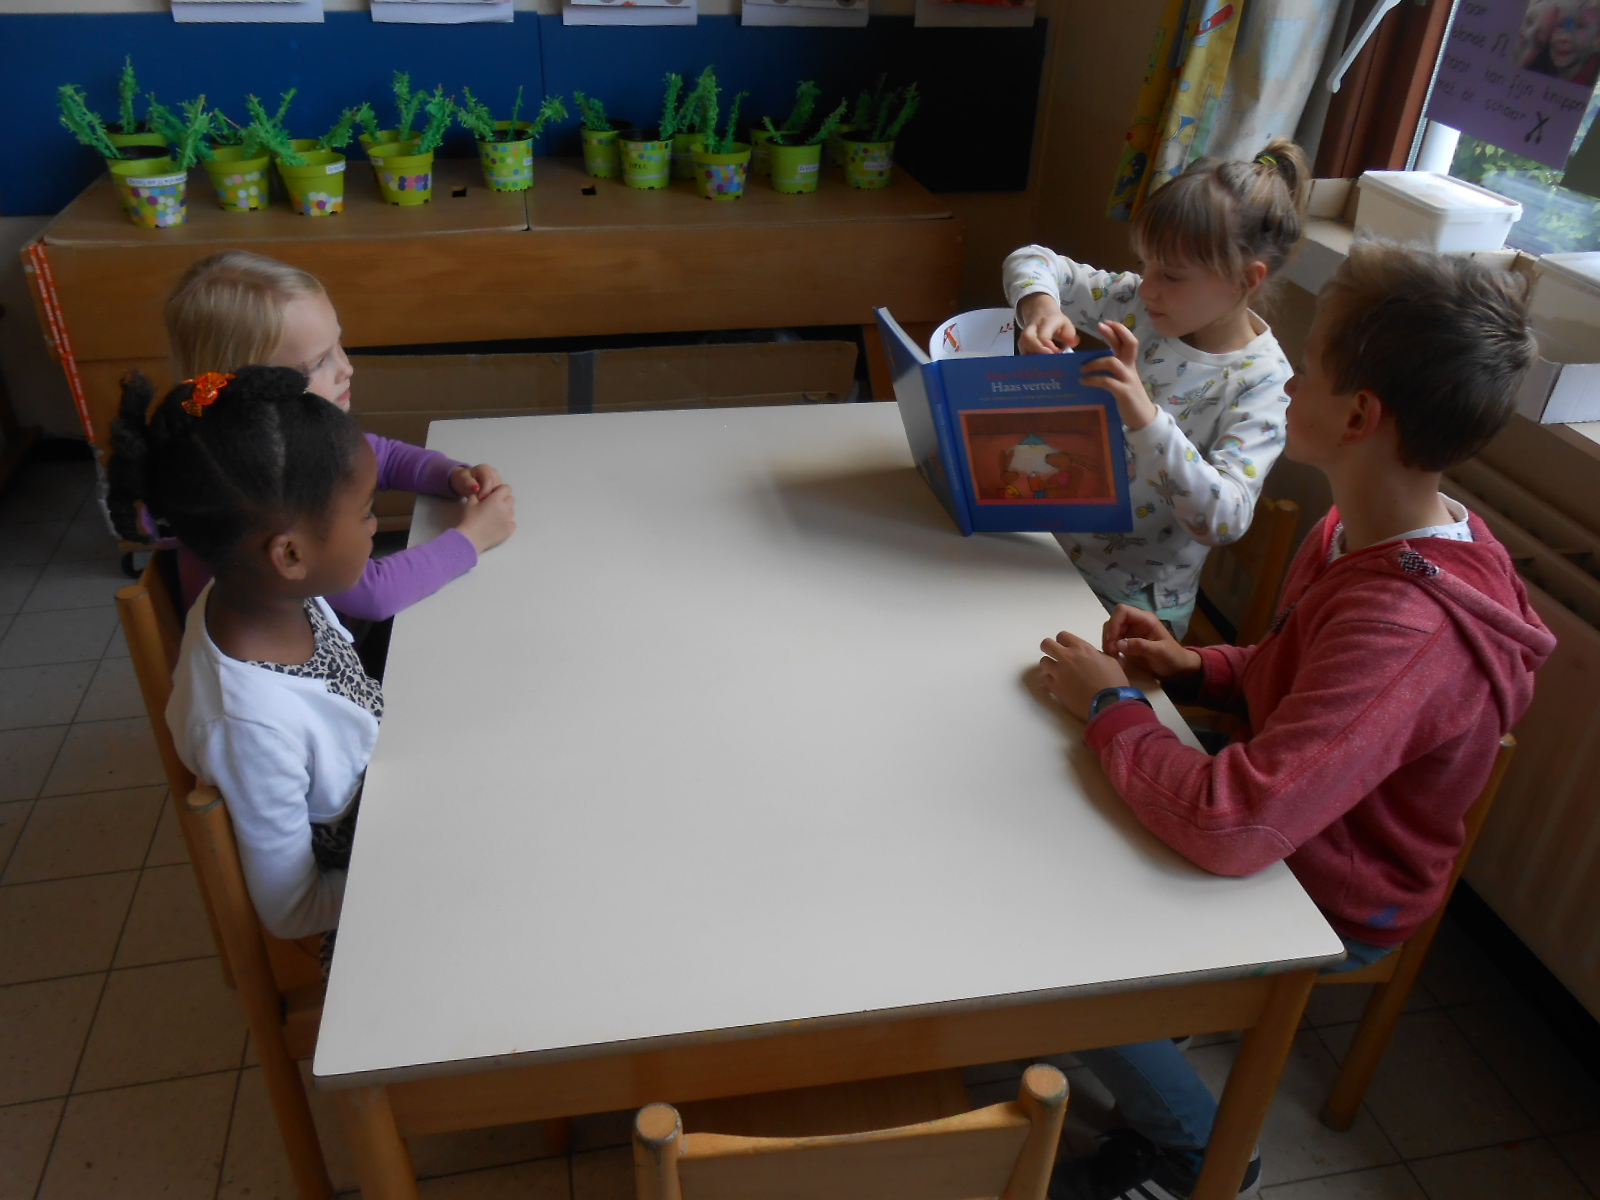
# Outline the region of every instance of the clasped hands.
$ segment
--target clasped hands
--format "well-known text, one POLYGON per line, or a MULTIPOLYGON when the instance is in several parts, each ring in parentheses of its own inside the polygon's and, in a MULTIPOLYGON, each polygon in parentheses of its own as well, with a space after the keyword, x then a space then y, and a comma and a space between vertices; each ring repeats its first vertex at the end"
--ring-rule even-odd
POLYGON ((1198 672, 1203 667, 1200 653, 1182 645, 1152 612, 1126 605, 1118 605, 1103 628, 1100 649, 1065 630, 1041 643, 1040 675, 1045 689, 1073 715, 1087 720, 1092 699, 1100 690, 1129 684, 1124 662, 1138 666, 1163 681, 1198 672))

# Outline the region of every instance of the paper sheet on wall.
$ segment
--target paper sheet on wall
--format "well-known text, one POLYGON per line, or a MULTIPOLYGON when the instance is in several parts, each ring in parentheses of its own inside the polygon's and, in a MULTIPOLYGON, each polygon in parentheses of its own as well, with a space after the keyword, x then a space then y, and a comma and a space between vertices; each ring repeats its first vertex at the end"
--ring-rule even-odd
POLYGON ((916 0, 914 25, 920 27, 1030 27, 1034 24, 1037 8, 1032 0, 916 0))
POLYGON ((865 27, 869 16, 867 0, 741 0, 741 23, 748 26, 839 27, 865 27))
POLYGON ((1568 158, 1600 68, 1600 21, 1591 5, 1571 11, 1558 0, 1460 0, 1441 58, 1426 117, 1523 156, 1559 169, 1568 158))
POLYGON ((513 18, 513 0, 371 0, 372 21, 380 23, 454 24, 493 22, 511 22, 513 18))
POLYGON ((323 0, 172 0, 171 9, 175 21, 181 23, 234 22, 277 23, 324 23, 323 0))
POLYGON ((695 25, 698 18, 698 0, 563 0, 563 24, 568 25, 695 25))

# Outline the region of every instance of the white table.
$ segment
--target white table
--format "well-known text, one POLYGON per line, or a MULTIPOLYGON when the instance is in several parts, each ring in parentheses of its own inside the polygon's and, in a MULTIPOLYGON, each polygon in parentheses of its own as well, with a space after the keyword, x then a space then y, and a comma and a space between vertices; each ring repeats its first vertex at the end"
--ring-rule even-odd
MULTIPOLYGON (((1040 639, 1064 627, 1095 638, 1104 613, 1048 535, 960 536, 914 470, 894 405, 864 404, 436 422, 428 444, 462 460, 494 462, 518 491, 519 532, 464 578, 398 617, 386 675, 387 714, 371 766, 315 1064, 319 1084, 345 1091, 366 1196, 415 1196, 401 1135, 926 1070, 1180 1033, 1250 1027, 1223 1105, 1203 1188, 1231 1196, 1263 1118, 1316 966, 1343 953, 1337 938, 1282 864, 1245 880, 1206 875, 1145 833, 1113 792, 1075 721, 1029 690, 1040 639)), ((413 538, 432 536, 451 507, 437 502, 421 513, 413 538)), ((1168 701, 1155 694, 1163 720, 1182 728, 1168 701)))

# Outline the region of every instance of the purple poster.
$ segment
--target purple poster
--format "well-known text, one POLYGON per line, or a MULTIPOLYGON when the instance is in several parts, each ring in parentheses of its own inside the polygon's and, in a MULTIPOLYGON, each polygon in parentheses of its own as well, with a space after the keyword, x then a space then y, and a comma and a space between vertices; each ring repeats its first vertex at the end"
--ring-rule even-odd
POLYGON ((1460 0, 1442 56, 1426 116, 1510 151, 1559 169, 1565 165, 1600 70, 1600 0, 1460 0))

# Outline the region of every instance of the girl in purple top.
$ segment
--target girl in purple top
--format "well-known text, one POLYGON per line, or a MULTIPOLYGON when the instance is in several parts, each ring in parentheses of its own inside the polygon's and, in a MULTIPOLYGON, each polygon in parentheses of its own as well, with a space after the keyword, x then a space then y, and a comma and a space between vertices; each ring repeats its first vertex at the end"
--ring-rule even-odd
MULTIPOLYGON (((353 369, 342 347, 340 322, 322 285, 311 274, 259 254, 230 250, 201 260, 191 267, 167 302, 165 316, 173 364, 179 379, 191 379, 209 371, 228 372, 247 364, 294 367, 308 378, 307 390, 349 411, 353 369)), ((480 554, 506 540, 515 529, 513 491, 492 466, 459 464, 439 453, 368 433, 365 437, 377 457, 377 488, 461 498, 467 507, 458 525, 424 544, 368 561, 359 583, 347 591, 325 598, 341 615, 375 621, 387 619, 474 567, 480 554)), ((185 605, 191 604, 210 575, 198 558, 179 547, 180 575, 185 605)))

